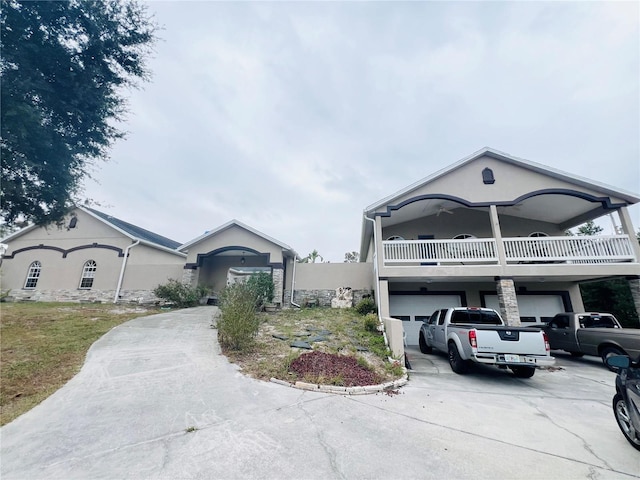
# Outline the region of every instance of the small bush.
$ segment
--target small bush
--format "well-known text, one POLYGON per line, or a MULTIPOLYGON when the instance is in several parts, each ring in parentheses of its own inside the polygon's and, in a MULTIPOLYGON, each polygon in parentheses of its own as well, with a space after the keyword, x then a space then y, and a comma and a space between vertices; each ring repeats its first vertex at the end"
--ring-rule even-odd
POLYGON ((255 292, 256 298, 256 307, 260 309, 264 304, 272 302, 274 297, 274 284, 271 275, 265 272, 259 272, 259 273, 251 275, 247 281, 247 285, 255 292))
POLYGON ((156 296, 172 303, 179 308, 184 308, 198 305, 201 298, 209 293, 209 289, 205 287, 201 286, 192 287, 184 284, 174 279, 169 279, 168 283, 157 287, 153 291, 156 296))
POLYGON ((378 333, 378 329, 379 323, 380 323, 376 314, 372 313, 369 313, 365 315, 364 323, 364 327, 366 331, 373 333, 378 333))
POLYGON ((371 298, 364 298, 355 306, 355 310, 361 315, 366 315, 370 313, 377 313, 377 309, 374 300, 371 298))
POLYGON ((220 310, 221 314, 217 324, 219 342, 223 348, 234 350, 245 351, 249 350, 252 346, 260 324, 256 309, 257 295, 255 290, 248 283, 238 283, 225 287, 220 296, 220 310))

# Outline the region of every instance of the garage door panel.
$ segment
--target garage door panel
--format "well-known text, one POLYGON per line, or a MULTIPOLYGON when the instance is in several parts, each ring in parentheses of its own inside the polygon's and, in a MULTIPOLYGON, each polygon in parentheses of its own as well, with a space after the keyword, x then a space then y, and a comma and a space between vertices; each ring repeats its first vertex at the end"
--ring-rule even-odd
POLYGON ((406 333, 406 340, 408 345, 417 345, 420 326, 425 318, 429 318, 432 313, 436 310, 442 308, 461 306, 461 299, 459 295, 396 295, 390 294, 389 298, 390 314, 391 317, 403 320, 403 326, 406 333))
MULTIPOLYGON (((548 295, 517 295, 518 306, 520 317, 526 321, 526 319, 532 319, 529 321, 540 322, 545 318, 553 317, 556 313, 564 312, 564 304, 562 296, 557 294, 552 294, 548 295)), ((486 295, 485 300, 486 308, 492 308, 499 311, 499 303, 497 295, 486 295)))

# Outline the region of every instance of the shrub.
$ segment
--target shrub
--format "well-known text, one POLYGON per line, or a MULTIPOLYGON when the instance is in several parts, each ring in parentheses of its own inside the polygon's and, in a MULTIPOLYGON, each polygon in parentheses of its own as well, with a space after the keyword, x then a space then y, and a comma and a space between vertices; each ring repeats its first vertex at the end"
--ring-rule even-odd
POLYGON ((252 346, 259 327, 259 320, 256 310, 257 295, 254 289, 248 283, 238 283, 227 286, 220 294, 220 307, 221 315, 217 322, 218 339, 222 347, 233 350, 246 351, 252 346))
POLYGON ((274 297, 274 284, 271 275, 265 272, 260 272, 250 276, 246 284, 255 292, 256 298, 256 307, 259 308, 267 303, 271 303, 274 297))
POLYGON ((376 313, 377 309, 374 300, 371 298, 363 298, 355 307, 356 311, 361 315, 366 315, 370 313, 376 313))
POLYGON ((377 316, 373 313, 369 313, 365 315, 364 323, 364 327, 366 331, 373 333, 378 333, 378 327, 380 322, 379 321, 377 316))
POLYGON ((209 293, 209 288, 201 286, 192 287, 184 284, 174 279, 169 279, 168 283, 157 287, 153 291, 156 296, 172 303, 179 308, 184 308, 198 305, 201 298, 209 293))

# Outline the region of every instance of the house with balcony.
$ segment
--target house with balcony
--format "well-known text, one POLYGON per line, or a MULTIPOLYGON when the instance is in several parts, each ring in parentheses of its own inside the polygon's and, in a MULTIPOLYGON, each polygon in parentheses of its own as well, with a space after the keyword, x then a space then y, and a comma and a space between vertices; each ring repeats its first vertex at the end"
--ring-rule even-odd
POLYGON ((365 208, 361 237, 360 261, 373 263, 375 293, 381 317, 401 320, 405 336, 405 344, 417 345, 420 323, 436 309, 454 306, 485 306, 499 310, 510 325, 518 325, 543 321, 559 312, 584 310, 579 284, 583 282, 623 277, 629 281, 636 307, 640 312, 640 247, 636 239, 628 207, 640 201, 637 195, 488 148, 483 149, 365 208), (568 234, 569 229, 610 214, 617 227, 615 235, 577 236, 568 234))

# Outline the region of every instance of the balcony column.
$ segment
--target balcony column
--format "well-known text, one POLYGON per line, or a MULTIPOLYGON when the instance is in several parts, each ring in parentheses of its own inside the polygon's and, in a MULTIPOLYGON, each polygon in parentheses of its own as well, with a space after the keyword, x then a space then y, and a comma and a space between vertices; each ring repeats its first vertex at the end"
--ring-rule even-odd
POLYGON ((639 318, 640 316, 640 277, 634 277, 636 278, 630 277, 632 278, 628 278, 628 281, 632 296, 634 305, 639 318))
POLYGON ((631 219, 627 207, 621 207, 618 211, 621 222, 621 225, 625 234, 629 236, 634 254, 636 258, 636 262, 640 262, 640 245, 635 239, 635 233, 631 219))
POLYGON ((495 277, 497 293, 499 302, 500 313, 507 325, 514 326, 519 326, 521 325, 519 312, 516 293, 514 282, 512 278, 504 277, 495 277))
POLYGON ((490 205, 490 215, 492 234, 495 239, 498 258, 498 264, 503 266, 507 266, 506 254, 501 233, 499 222, 498 214, 496 205, 490 205))
POLYGON ((379 306, 378 304, 379 317, 390 317, 389 299, 388 280, 379 280, 378 285, 379 292, 378 290, 379 306))

